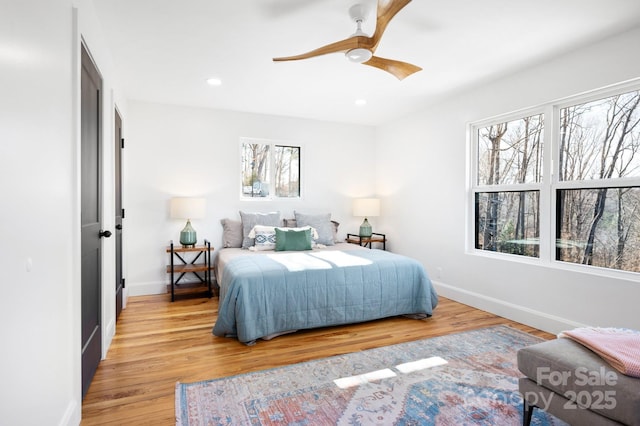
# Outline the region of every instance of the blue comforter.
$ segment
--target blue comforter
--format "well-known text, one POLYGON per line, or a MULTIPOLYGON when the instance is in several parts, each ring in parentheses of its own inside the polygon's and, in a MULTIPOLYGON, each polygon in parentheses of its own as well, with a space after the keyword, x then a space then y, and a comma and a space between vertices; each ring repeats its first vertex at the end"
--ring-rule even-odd
POLYGON ((213 335, 237 337, 239 341, 250 344, 257 339, 286 331, 360 322, 405 314, 421 314, 431 316, 433 308, 437 305, 438 297, 422 265, 414 259, 384 251, 364 250, 296 252, 269 252, 272 254, 240 256, 228 262, 222 277, 218 318, 213 329, 213 335))

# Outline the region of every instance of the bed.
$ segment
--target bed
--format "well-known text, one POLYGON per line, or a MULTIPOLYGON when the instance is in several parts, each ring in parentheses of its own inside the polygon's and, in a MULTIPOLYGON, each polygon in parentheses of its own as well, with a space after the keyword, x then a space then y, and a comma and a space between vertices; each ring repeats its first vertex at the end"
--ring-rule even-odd
POLYGON ((216 270, 219 288, 219 314, 212 331, 215 336, 234 337, 246 344, 254 344, 257 339, 265 339, 296 330, 355 323, 402 315, 423 318, 430 317, 438 301, 438 297, 422 265, 414 259, 385 251, 365 248, 355 244, 339 243, 334 245, 305 251, 280 251, 256 252, 239 248, 224 248, 218 251, 216 270))

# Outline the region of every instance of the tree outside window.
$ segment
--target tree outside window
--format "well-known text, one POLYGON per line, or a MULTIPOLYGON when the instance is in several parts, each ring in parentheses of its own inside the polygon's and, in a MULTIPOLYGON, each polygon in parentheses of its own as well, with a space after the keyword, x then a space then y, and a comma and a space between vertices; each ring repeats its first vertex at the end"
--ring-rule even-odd
POLYGON ((507 121, 499 120, 473 126, 474 161, 472 189, 475 218, 474 227, 475 250, 540 257, 540 243, 550 248, 547 262, 552 260, 632 272, 640 272, 640 90, 621 89, 616 95, 612 88, 607 95, 576 98, 561 103, 544 105, 539 108, 554 116, 546 147, 543 142, 545 130, 545 114, 532 115, 507 121), (556 159, 554 167, 543 166, 543 158, 556 159), (541 230, 540 217, 549 218, 541 230), (542 211, 541 197, 547 200, 542 211))
POLYGON ((565 184, 556 191, 557 203, 556 230, 556 260, 635 272, 640 272, 640 187, 626 185, 632 179, 640 177, 640 91, 634 91, 590 102, 569 106, 560 110, 559 179, 565 184))
POLYGON ((281 145, 267 141, 245 139, 241 140, 241 167, 242 171, 241 186, 241 198, 295 198, 300 197, 300 146, 293 146, 281 145))
POLYGON ((538 114, 520 119, 479 128, 477 132, 477 185, 479 189, 475 195, 475 249, 537 257, 539 253, 539 191, 537 187, 542 178, 543 131, 544 125, 543 114, 538 114), (532 184, 535 190, 529 189, 532 184))

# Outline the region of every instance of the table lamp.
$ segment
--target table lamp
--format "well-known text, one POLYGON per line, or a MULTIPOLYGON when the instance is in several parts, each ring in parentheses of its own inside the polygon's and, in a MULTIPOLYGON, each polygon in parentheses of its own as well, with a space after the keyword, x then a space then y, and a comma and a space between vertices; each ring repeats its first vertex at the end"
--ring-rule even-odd
POLYGON ((359 236, 364 237, 371 237, 372 233, 372 228, 368 221, 368 217, 375 217, 380 215, 380 200, 376 198, 362 198, 353 200, 353 215, 365 218, 359 229, 359 236))
POLYGON ((197 198, 177 197, 171 199, 170 206, 170 217, 173 219, 186 219, 187 221, 185 226, 180 233, 180 242, 183 247, 194 247, 197 241, 197 237, 195 229, 192 226, 190 220, 204 218, 205 212, 206 200, 203 198, 197 198))

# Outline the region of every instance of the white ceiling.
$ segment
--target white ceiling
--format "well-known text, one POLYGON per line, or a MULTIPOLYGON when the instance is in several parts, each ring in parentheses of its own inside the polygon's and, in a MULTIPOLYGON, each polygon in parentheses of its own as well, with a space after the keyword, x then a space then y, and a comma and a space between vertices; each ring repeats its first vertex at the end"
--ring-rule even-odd
POLYGON ((355 3, 371 4, 371 16, 364 25, 364 31, 371 35, 375 27, 375 0, 93 0, 111 48, 120 84, 129 99, 373 125, 384 123, 431 104, 448 93, 477 85, 600 39, 640 25, 640 0, 414 0, 396 15, 388 27, 376 52, 377 56, 409 62, 424 69, 402 81, 379 69, 349 62, 339 53, 301 61, 273 63, 272 58, 303 53, 350 36, 356 28, 347 11, 355 3), (218 88, 206 84, 208 77, 218 77, 224 82, 218 88), (359 97, 367 100, 367 106, 357 107, 354 103, 359 97))

